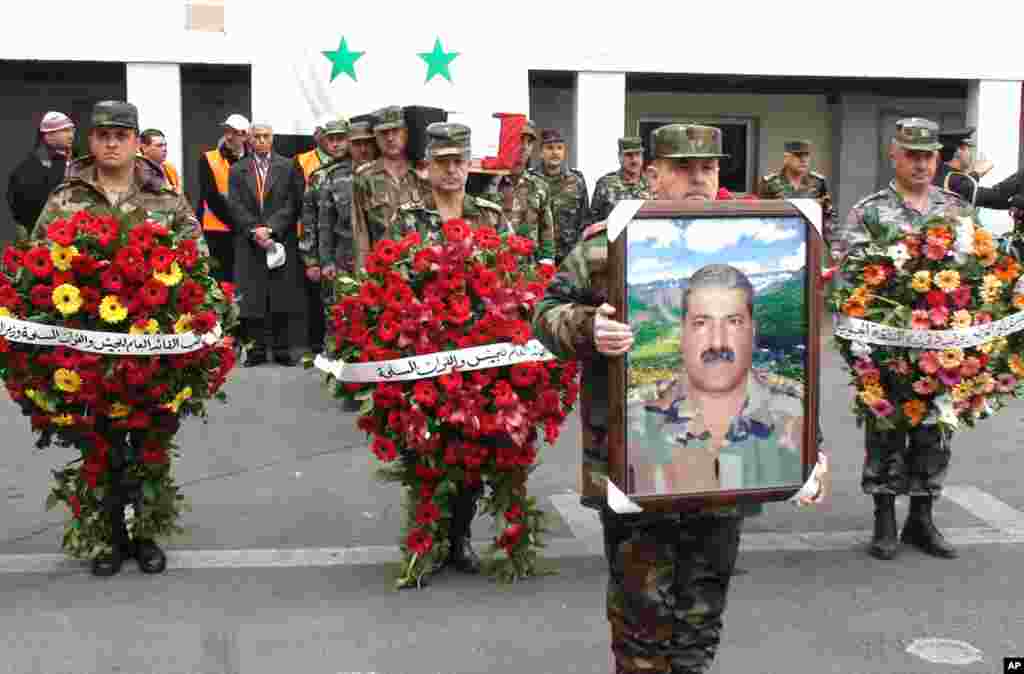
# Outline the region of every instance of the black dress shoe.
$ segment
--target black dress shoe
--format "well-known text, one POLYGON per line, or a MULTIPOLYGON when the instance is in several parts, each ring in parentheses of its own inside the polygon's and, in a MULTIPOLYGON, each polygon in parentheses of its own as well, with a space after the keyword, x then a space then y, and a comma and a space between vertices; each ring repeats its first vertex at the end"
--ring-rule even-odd
POLYGON ((279 364, 286 367, 293 367, 297 365, 297 360, 289 353, 274 354, 274 361, 279 364))
POLYGON ((472 547, 468 538, 451 540, 451 549, 446 565, 450 566, 461 573, 474 574, 480 573, 481 569, 480 560, 472 547))
POLYGON ((251 352, 245 356, 244 367, 252 367, 264 364, 267 362, 267 357, 265 353, 259 353, 251 352))
POLYGON ((166 555, 153 541, 144 539, 135 542, 135 556, 140 570, 144 573, 151 574, 158 574, 164 572, 166 568, 166 555))

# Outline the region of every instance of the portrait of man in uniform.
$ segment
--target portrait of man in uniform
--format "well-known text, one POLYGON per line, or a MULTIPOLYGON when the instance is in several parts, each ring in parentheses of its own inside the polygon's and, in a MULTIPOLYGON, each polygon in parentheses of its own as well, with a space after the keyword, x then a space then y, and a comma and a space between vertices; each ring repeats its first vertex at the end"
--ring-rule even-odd
MULTIPOLYGON (((659 266, 650 258, 633 258, 628 287, 630 318, 640 344, 630 355, 626 405, 626 492, 638 496, 689 495, 798 486, 803 482, 805 400, 802 377, 806 350, 806 305, 803 260, 806 243, 777 221, 773 258, 742 260, 741 254, 756 255, 757 241, 743 242, 740 234, 713 255, 689 253, 701 266, 690 274, 665 275, 653 281, 644 271, 659 266), (760 339, 761 320, 772 333, 760 339)), ((674 225, 697 249, 712 250, 714 246, 700 234, 713 223, 695 220, 694 229, 668 221, 649 226, 649 232, 666 247, 668 225, 674 225)))

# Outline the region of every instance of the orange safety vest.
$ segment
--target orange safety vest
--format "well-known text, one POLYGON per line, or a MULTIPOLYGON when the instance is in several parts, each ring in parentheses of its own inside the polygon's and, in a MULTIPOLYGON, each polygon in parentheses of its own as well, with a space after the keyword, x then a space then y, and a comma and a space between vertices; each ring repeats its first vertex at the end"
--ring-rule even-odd
MULTIPOLYGON (((208 162, 210 167, 219 193, 226 196, 229 188, 229 182, 230 164, 216 148, 205 153, 208 162)), ((231 231, 229 226, 216 217, 204 199, 203 204, 203 215, 202 226, 204 231, 217 231, 224 232, 231 231)))
POLYGON ((171 162, 165 161, 162 166, 167 180, 176 192, 181 193, 181 183, 179 175, 176 169, 171 162))
MULTIPOLYGON (((304 153, 297 155, 296 159, 300 166, 303 172, 306 187, 308 187, 310 178, 313 172, 317 170, 321 164, 317 147, 304 153)), ((297 224, 297 235, 300 239, 303 235, 303 224, 300 219, 297 224)))

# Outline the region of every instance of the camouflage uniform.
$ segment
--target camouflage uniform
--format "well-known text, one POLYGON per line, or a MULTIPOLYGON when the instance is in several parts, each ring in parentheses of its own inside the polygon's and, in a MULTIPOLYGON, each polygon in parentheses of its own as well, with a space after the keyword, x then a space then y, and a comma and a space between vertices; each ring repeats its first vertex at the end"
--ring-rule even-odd
MULTIPOLYGON (((862 477, 862 489, 868 494, 899 494, 938 495, 950 460, 950 434, 942 432, 937 425, 920 426, 908 433, 875 429, 875 424, 868 422, 866 433, 866 454, 862 477)), ((875 223, 916 224, 928 218, 966 206, 957 194, 932 186, 928 187, 928 202, 924 211, 917 211, 898 193, 894 180, 889 186, 858 201, 853 207, 845 224, 834 229, 831 244, 833 253, 843 256, 854 254, 871 240, 869 227, 875 223)), ((883 371, 883 384, 886 375, 883 371)))
POLYGON ((629 437, 643 438, 637 444, 653 453, 648 456, 633 457, 631 461, 629 493, 692 493, 725 489, 742 489, 787 486, 802 482, 801 442, 803 405, 799 393, 801 385, 753 368, 748 379, 746 400, 739 415, 731 421, 721 447, 712 446, 710 433, 704 424, 702 410, 688 399, 685 377, 653 385, 650 397, 641 392, 630 400, 628 411, 629 437))
POLYGON ((485 198, 500 205, 507 219, 517 234, 532 239, 537 245, 536 260, 549 259, 554 261, 556 252, 554 222, 548 188, 544 180, 527 169, 518 175, 503 176, 493 182, 485 198))
MULTIPOLYGON (((440 232, 443 220, 435 204, 433 192, 426 192, 421 202, 400 206, 392 226, 385 238, 398 239, 413 231, 419 232, 424 241, 440 232)), ((511 228, 498 206, 489 200, 465 194, 463 204, 463 219, 473 227, 488 225, 495 228, 499 233, 511 232, 511 228)))
MULTIPOLYGON (((537 305, 533 321, 534 335, 558 357, 583 361, 580 404, 582 433, 583 505, 600 508, 609 573, 607 613, 611 628, 611 643, 618 672, 672 673, 708 671, 719 643, 727 592, 738 552, 741 520, 735 508, 704 509, 684 514, 655 514, 617 515, 604 505, 604 478, 608 473, 608 359, 597 352, 594 339, 594 318, 597 307, 608 300, 607 236, 603 224, 592 225, 560 266, 543 299, 537 305)), ((721 155, 721 131, 707 127, 670 125, 654 131, 656 156, 721 155)))
MULTIPOLYGON (((931 502, 940 494, 951 457, 951 432, 931 424, 922 425, 908 432, 880 429, 869 419, 865 432, 865 458, 862 473, 862 490, 875 499, 875 530, 869 553, 881 559, 891 559, 896 553, 894 497, 899 494, 910 494, 911 508, 903 532, 903 539, 937 556, 953 558, 956 554, 931 522, 931 502)), ((832 250, 842 257, 856 254, 871 241, 871 227, 881 222, 915 226, 930 217, 953 211, 957 213, 966 205, 958 195, 929 184, 927 204, 922 212, 914 208, 897 192, 895 179, 888 187, 862 199, 854 205, 844 226, 835 228, 832 250)), ((938 150, 942 145, 936 141, 938 126, 933 122, 917 117, 898 121, 896 144, 911 150, 938 150)), ((888 373, 883 368, 881 384, 888 388, 888 373)))
POLYGON ((546 183, 554 223, 556 242, 555 261, 559 264, 577 243, 588 221, 589 210, 587 185, 583 175, 578 169, 570 169, 563 164, 558 174, 549 176, 539 171, 535 174, 546 183))
POLYGON ((623 171, 619 170, 604 175, 597 181, 590 209, 590 222, 599 222, 605 220, 620 200, 650 200, 653 196, 647 177, 642 174, 637 182, 629 183, 624 179, 623 171))
POLYGON ((355 173, 352 186, 353 196, 352 220, 356 248, 356 268, 362 268, 365 263, 365 258, 374 243, 386 237, 399 207, 421 202, 426 186, 411 166, 399 180, 395 180, 384 167, 383 158, 364 165, 355 173))
MULTIPOLYGON (((340 163, 352 164, 347 158, 334 159, 318 148, 321 158, 320 164, 309 176, 303 195, 300 213, 300 227, 301 235, 298 245, 299 252, 304 264, 307 268, 320 266, 318 249, 320 204, 324 196, 323 187, 325 183, 328 170, 340 163)), ((332 135, 347 135, 349 128, 348 120, 342 119, 327 121, 320 129, 320 137, 332 135)))
POLYGON ((324 172, 321 180, 317 222, 318 232, 318 263, 324 268, 332 266, 337 270, 350 273, 355 271, 355 245, 352 220, 353 212, 353 172, 351 162, 343 161, 331 165, 324 172))
POLYGON ((198 220, 187 200, 170 185, 159 165, 143 157, 135 157, 134 180, 131 190, 113 203, 97 182, 97 170, 92 156, 87 156, 70 163, 65 180, 54 189, 42 211, 31 235, 33 239, 46 239, 46 226, 55 219, 83 210, 99 214, 111 212, 126 216, 142 211, 145 217, 164 225, 181 237, 195 239, 202 256, 210 255, 198 220))

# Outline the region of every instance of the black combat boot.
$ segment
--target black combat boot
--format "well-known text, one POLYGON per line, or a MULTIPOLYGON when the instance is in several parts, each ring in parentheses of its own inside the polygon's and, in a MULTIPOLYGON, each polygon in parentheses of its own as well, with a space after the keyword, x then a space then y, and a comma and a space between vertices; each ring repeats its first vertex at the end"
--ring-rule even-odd
POLYGON ((110 489, 104 500, 104 509, 110 519, 112 532, 111 544, 112 548, 110 554, 100 555, 92 560, 91 570, 93 575, 106 577, 115 575, 120 571, 124 560, 134 556, 134 550, 129 537, 125 520, 124 508, 126 501, 120 472, 114 472, 110 489))
POLYGON ((907 519, 901 533, 900 540, 904 543, 912 545, 926 553, 933 556, 950 559, 958 557, 958 552, 944 537, 934 524, 932 516, 933 496, 912 496, 910 500, 910 508, 907 519))
POLYGON ((898 546, 897 527, 895 515, 895 496, 890 494, 875 494, 873 498, 875 504, 873 537, 868 551, 871 556, 881 560, 892 560, 896 555, 898 546))
POLYGON ((470 529, 472 521, 476 513, 477 501, 480 495, 480 490, 468 490, 463 486, 461 491, 452 501, 452 517, 449 535, 450 547, 448 558, 446 564, 453 567, 460 572, 474 574, 480 572, 480 561, 471 545, 471 534, 470 529))

